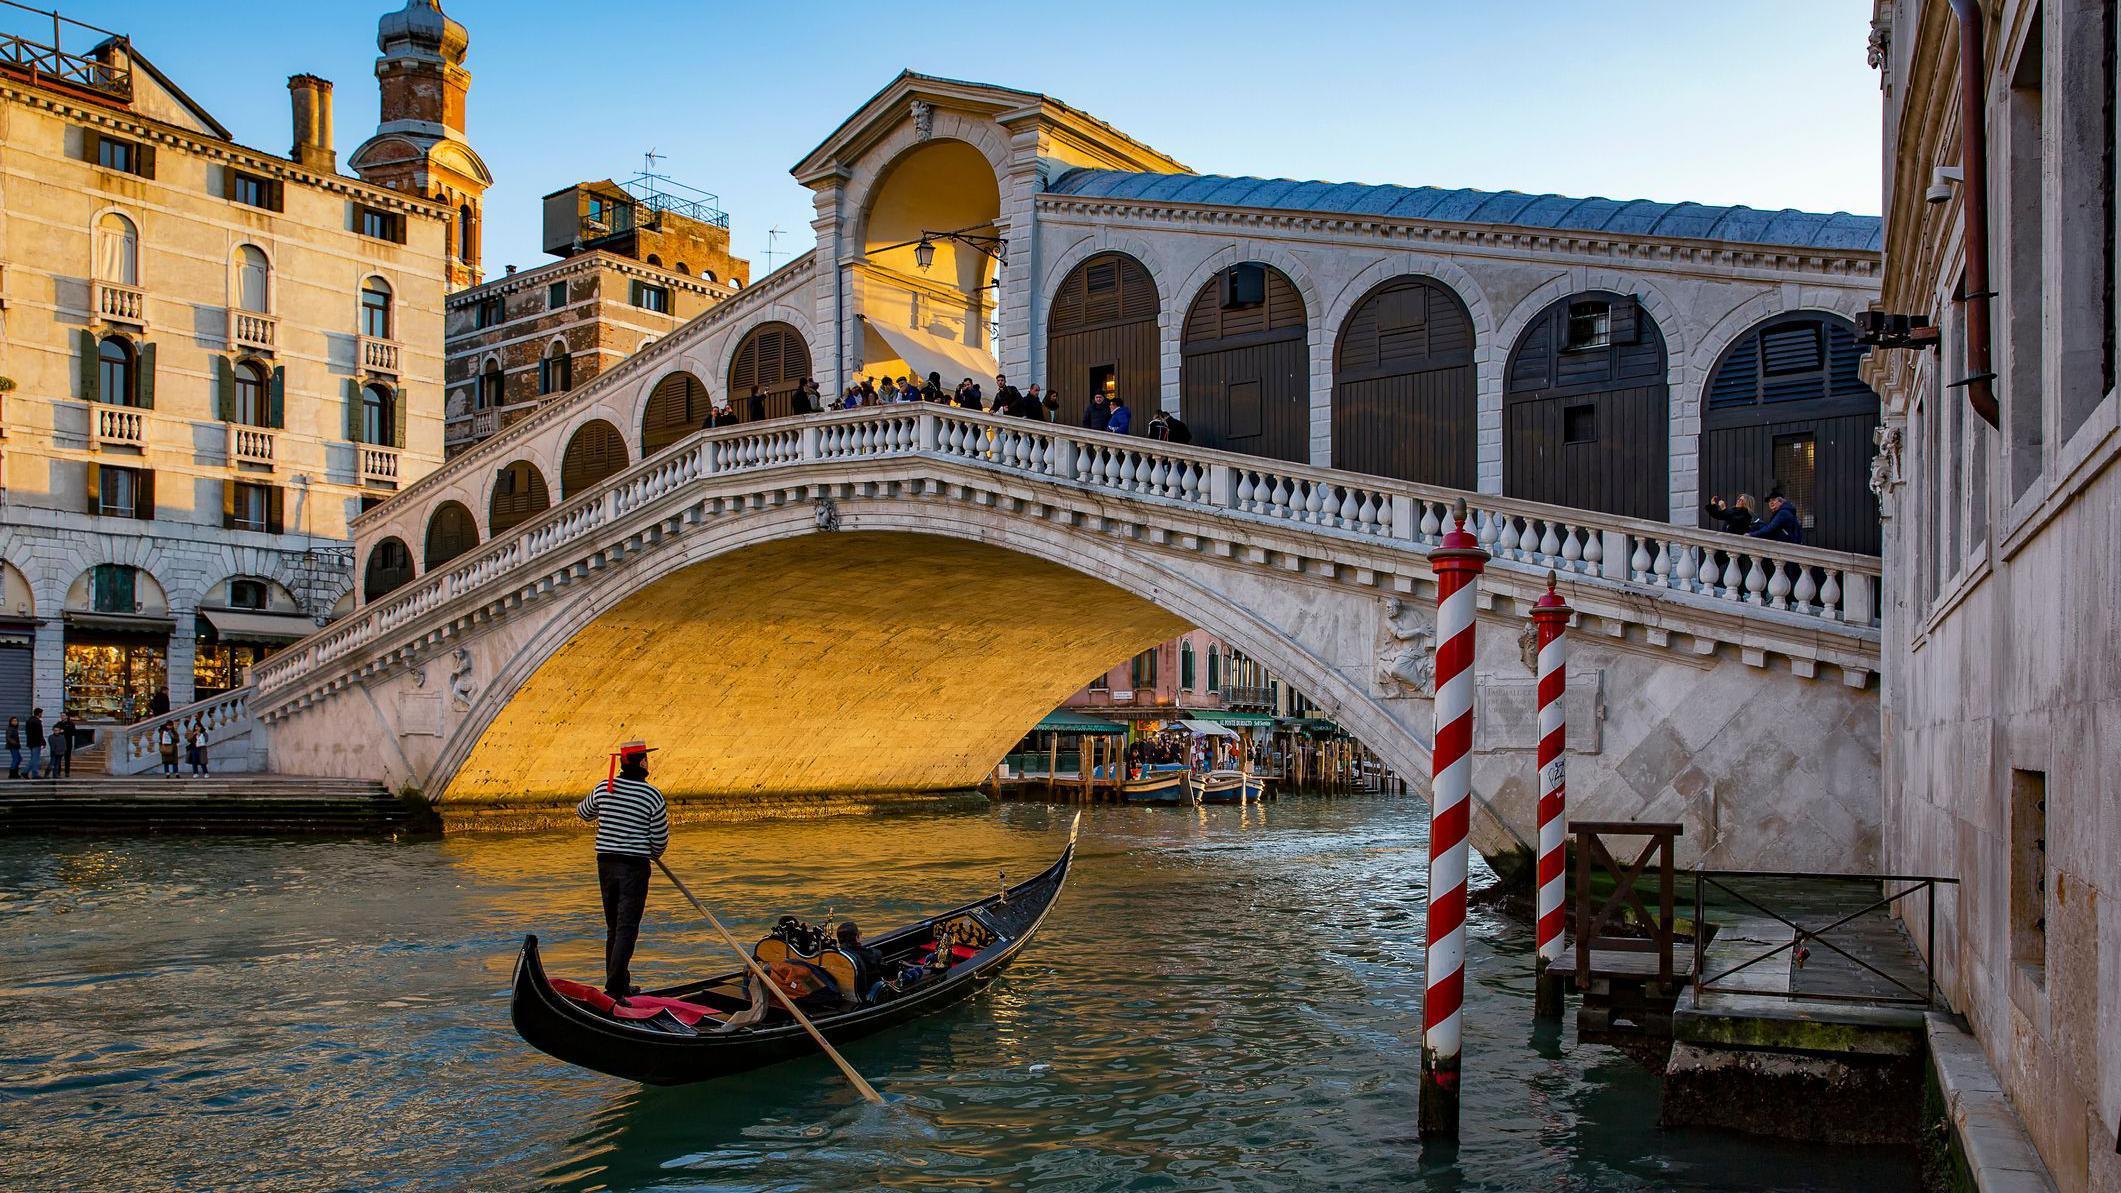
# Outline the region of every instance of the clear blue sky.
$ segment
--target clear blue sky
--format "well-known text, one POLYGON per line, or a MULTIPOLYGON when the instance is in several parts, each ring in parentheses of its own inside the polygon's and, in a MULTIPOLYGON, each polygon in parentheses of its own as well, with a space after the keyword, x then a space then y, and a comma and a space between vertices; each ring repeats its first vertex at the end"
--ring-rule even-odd
MULTIPOLYGON (((540 263, 538 197, 578 179, 634 174, 650 146, 667 156, 662 171, 723 198, 736 248, 763 274, 767 228, 781 227, 780 260, 811 245, 809 196, 787 169, 902 68, 1041 91, 1094 114, 1201 171, 1875 213, 1879 205, 1879 88, 1864 58, 1870 5, 1863 0, 1635 0, 1628 3, 1406 0, 1396 2, 952 4, 734 3, 688 0, 443 0, 471 34, 469 136, 498 178, 487 198, 486 269, 540 263)), ((284 154, 290 141, 285 76, 306 71, 334 80, 341 160, 376 124, 374 21, 401 0, 71 0, 65 15, 120 30, 247 144, 284 154)))

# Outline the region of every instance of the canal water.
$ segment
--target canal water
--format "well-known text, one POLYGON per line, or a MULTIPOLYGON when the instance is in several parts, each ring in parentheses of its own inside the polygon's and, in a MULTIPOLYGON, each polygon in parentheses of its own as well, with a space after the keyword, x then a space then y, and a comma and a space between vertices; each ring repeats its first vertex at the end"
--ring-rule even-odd
MULTIPOLYGON (((861 1190, 1565 1189, 1901 1190, 1918 1184, 1912 1155, 1889 1149, 1827 1149, 1656 1128, 1656 1079, 1620 1054, 1531 1026, 1528 928, 1497 911, 1472 913, 1464 1141, 1451 1155, 1423 1149, 1414 1136, 1426 822, 1417 800, 1287 799, 1258 808, 1089 809, 1074 877, 1039 937, 1007 976, 980 999, 846 1051, 893 1105, 866 1107, 820 1057, 692 1088, 646 1089, 567 1067, 524 1046, 508 1027, 507 978, 522 933, 540 933, 554 972, 596 981, 602 938, 586 834, 472 835, 407 843, 168 839, 0 841, 0 1174, 9 1189, 861 1190)), ((782 912, 884 927, 1035 872, 1062 848, 1067 809, 980 803, 906 815, 679 827, 667 857, 721 915, 755 934, 782 912)), ((650 986, 728 964, 691 912, 658 882, 635 977, 650 986)))

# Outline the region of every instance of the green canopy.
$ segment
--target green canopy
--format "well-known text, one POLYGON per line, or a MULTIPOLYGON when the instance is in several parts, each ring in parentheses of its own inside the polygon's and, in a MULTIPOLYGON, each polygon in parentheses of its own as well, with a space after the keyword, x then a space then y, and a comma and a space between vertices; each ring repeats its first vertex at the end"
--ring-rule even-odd
POLYGON ((1214 710, 1196 710, 1204 717, 1226 726, 1271 726, 1279 719, 1271 714, 1255 712, 1214 710))
POLYGON ((1126 726, 1112 721, 1061 708, 1049 714, 1034 727, 1033 732, 1053 732, 1119 735, 1127 732, 1126 726))

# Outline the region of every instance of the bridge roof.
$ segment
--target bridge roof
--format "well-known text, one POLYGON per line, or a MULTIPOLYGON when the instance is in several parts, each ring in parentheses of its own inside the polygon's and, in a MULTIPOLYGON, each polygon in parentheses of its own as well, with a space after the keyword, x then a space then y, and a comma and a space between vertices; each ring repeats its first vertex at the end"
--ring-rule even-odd
POLYGON ((1840 250, 1879 252, 1882 248, 1882 218, 1875 216, 1650 201, 1568 197, 1548 194, 1214 175, 1178 174, 1075 168, 1052 180, 1047 192, 1066 195, 1344 214, 1840 250))

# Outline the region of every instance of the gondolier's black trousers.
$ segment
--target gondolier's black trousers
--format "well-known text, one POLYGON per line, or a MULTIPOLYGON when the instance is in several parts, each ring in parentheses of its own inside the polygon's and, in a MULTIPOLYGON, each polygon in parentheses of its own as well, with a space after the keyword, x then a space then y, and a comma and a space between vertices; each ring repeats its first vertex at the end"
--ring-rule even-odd
POLYGON ((648 889, 651 861, 645 856, 599 852, 597 856, 599 882, 607 928, 606 971, 606 992, 615 998, 626 996, 630 989, 629 966, 637 941, 648 889))

